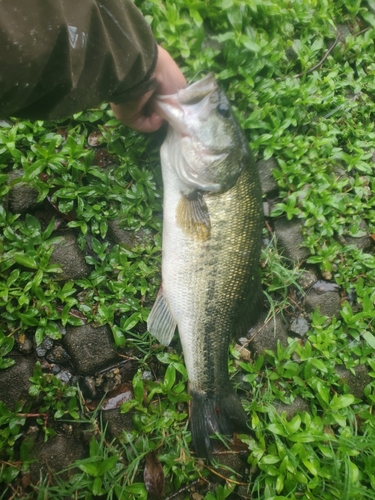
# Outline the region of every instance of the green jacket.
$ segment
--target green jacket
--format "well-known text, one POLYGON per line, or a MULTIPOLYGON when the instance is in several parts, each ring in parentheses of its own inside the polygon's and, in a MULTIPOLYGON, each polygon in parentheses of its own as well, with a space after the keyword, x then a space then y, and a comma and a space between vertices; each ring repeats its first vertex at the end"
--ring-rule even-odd
POLYGON ((155 65, 157 54, 156 43, 149 26, 142 15, 130 0, 0 0, 0 118, 12 116, 31 119, 58 119, 106 101, 120 103, 136 99, 156 85, 151 78, 155 65))

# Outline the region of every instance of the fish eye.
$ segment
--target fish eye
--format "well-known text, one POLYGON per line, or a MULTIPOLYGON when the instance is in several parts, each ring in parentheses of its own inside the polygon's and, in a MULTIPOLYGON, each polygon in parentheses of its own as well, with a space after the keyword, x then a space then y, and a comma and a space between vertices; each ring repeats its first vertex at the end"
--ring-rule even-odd
POLYGON ((230 116, 230 110, 229 106, 225 103, 221 103, 216 107, 217 111, 222 117, 226 118, 230 116))

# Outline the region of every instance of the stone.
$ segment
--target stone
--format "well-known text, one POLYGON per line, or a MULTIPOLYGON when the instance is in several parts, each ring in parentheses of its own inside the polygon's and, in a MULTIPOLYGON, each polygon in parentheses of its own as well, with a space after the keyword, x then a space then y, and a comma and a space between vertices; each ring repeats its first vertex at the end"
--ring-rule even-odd
POLYGON ((265 316, 259 321, 256 324, 248 333, 248 337, 250 341, 248 346, 250 350, 260 355, 265 350, 269 350, 276 351, 278 341, 280 341, 281 345, 285 347, 288 345, 288 338, 286 326, 280 313, 279 313, 270 317, 270 320, 265 323, 265 316))
POLYGON ((153 243, 153 234, 150 230, 142 229, 135 231, 128 230, 121 227, 121 221, 118 219, 108 221, 108 230, 107 237, 115 244, 119 244, 121 243, 130 248, 133 248, 139 245, 145 246, 149 243, 153 243))
POLYGON ((119 356, 113 347, 114 343, 110 327, 107 325, 95 328, 90 324, 78 327, 68 327, 67 332, 63 340, 64 347, 69 355, 76 370, 83 375, 90 375, 119 359, 119 356))
POLYGON ((288 220, 285 218, 282 218, 275 220, 274 225, 278 246, 282 251, 283 255, 294 262, 299 263, 306 260, 310 256, 308 249, 303 246, 304 243, 301 231, 302 226, 302 222, 296 219, 288 220))
POLYGON ((68 354, 64 348, 60 345, 55 345, 48 353, 46 357, 47 360, 52 363, 57 363, 57 364, 65 366, 69 364, 70 358, 68 354))
POLYGON ((289 330, 293 333, 301 337, 305 335, 309 329, 309 322, 303 316, 299 316, 292 321, 289 327, 289 330))
POLYGON ((317 309, 319 310, 320 314, 330 317, 338 316, 340 312, 340 295, 338 291, 328 291, 324 293, 318 293, 312 288, 305 297, 305 308, 307 312, 312 312, 317 309))
MULTIPOLYGON (((48 473, 54 483, 54 474, 67 468, 73 464, 76 460, 84 458, 85 454, 85 449, 83 445, 71 437, 67 437, 62 435, 57 435, 49 438, 47 442, 37 442, 32 449, 31 456, 35 461, 30 466, 31 479, 34 484, 38 483, 41 475, 45 477, 48 473)), ((59 475, 59 479, 67 480, 78 470, 71 468, 59 475)))
POLYGON ((308 412, 310 409, 309 403, 300 397, 298 395, 291 404, 286 404, 279 401, 275 400, 273 404, 276 411, 279 414, 285 413, 286 419, 289 420, 291 419, 298 413, 306 411, 308 412))
POLYGON ((28 393, 31 383, 29 380, 32 376, 35 364, 35 360, 22 356, 15 356, 15 364, 8 368, 0 370, 0 400, 7 405, 9 409, 14 410, 18 402, 25 402, 30 398, 28 393))
POLYGON ((359 232, 359 236, 355 237, 346 235, 344 237, 345 243, 348 245, 352 245, 356 247, 360 250, 368 250, 371 246, 371 240, 369 236, 369 229, 365 220, 361 218, 358 228, 359 232))
POLYGON ((116 408, 111 410, 103 411, 101 413, 103 424, 108 424, 108 432, 111 438, 115 438, 120 436, 124 432, 130 432, 134 429, 133 422, 133 418, 134 410, 130 410, 129 412, 125 413, 120 413, 120 408, 116 408))
POLYGON ((22 178, 24 173, 23 170, 15 170, 9 174, 8 181, 12 186, 9 192, 9 204, 10 210, 14 213, 23 213, 32 209, 37 206, 38 191, 34 187, 27 183, 21 181, 16 183, 16 180, 22 178))
POLYGON ((312 271, 308 270, 304 270, 301 276, 298 280, 298 282, 302 289, 304 290, 308 289, 315 284, 318 280, 317 276, 312 271))
POLYGON ((58 264, 62 269, 62 273, 55 276, 60 280, 73 280, 85 277, 89 274, 89 268, 86 263, 84 255, 79 248, 78 243, 73 233, 69 233, 62 234, 60 242, 55 243, 53 252, 50 259, 50 263, 58 264))
POLYGON ((257 161, 257 166, 260 177, 262 191, 264 195, 269 196, 277 192, 278 190, 278 186, 276 181, 273 175, 272 170, 279 169, 278 165, 275 159, 271 158, 267 160, 261 160, 257 161))
POLYGON ((363 397, 365 387, 369 384, 372 380, 365 365, 359 365, 354 368, 355 375, 349 370, 340 365, 336 365, 335 370, 338 376, 340 377, 340 381, 344 383, 349 386, 350 393, 358 399, 362 399, 363 397))

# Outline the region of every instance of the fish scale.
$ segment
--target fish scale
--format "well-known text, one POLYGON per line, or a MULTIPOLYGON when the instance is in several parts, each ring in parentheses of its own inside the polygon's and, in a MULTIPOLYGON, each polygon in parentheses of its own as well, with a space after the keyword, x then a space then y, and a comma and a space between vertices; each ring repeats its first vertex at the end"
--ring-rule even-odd
POLYGON ((233 336, 244 334, 255 321, 262 306, 262 296, 258 267, 261 246, 262 204, 260 183, 256 166, 242 131, 230 108, 227 98, 211 74, 173 96, 161 97, 157 104, 159 111, 169 122, 169 129, 161 150, 162 173, 164 185, 162 263, 162 286, 148 320, 149 331, 163 344, 169 345, 177 325, 188 374, 191 394, 190 423, 195 450, 200 457, 211 458, 218 441, 210 438, 217 433, 231 435, 235 432, 248 432, 247 417, 231 384, 228 371, 228 347, 233 336))

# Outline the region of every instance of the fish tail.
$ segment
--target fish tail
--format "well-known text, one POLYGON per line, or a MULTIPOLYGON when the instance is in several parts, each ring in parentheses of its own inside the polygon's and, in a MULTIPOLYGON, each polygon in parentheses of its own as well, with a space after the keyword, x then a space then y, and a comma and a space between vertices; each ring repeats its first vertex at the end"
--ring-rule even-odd
POLYGON ((217 393, 211 394, 202 392, 198 392, 191 390, 192 399, 190 403, 190 426, 195 450, 198 456, 203 458, 210 459, 220 441, 209 437, 217 434, 231 436, 236 432, 249 433, 249 428, 247 424, 247 416, 234 389, 230 386, 217 393))

